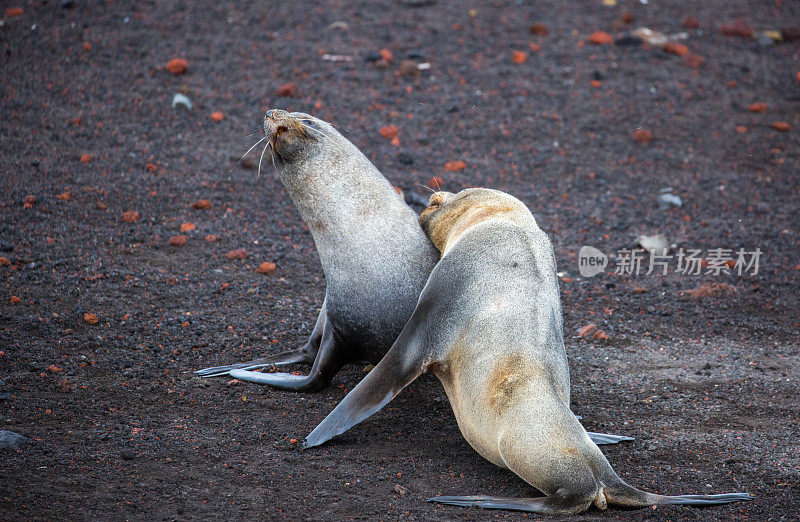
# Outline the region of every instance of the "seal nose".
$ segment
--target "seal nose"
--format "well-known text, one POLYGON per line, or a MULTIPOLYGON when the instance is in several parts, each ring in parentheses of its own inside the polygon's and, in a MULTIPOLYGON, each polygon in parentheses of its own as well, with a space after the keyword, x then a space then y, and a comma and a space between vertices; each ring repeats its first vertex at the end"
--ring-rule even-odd
POLYGON ((443 192, 436 192, 431 195, 429 199, 428 206, 432 206, 439 205, 441 204, 444 198, 445 193, 443 192))

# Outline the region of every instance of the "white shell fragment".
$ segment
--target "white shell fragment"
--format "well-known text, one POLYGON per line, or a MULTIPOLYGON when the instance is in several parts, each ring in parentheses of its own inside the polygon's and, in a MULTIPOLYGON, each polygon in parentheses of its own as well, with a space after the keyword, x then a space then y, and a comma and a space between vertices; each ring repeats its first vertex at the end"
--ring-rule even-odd
POLYGON ((172 105, 173 108, 177 108, 179 106, 185 107, 186 109, 191 110, 193 107, 191 100, 186 96, 180 93, 176 93, 173 98, 172 105))

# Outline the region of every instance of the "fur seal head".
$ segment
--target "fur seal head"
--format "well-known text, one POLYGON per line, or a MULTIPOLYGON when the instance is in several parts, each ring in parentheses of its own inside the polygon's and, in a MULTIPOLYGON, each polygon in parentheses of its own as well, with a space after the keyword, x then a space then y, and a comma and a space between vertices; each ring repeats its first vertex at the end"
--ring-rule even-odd
POLYGON ((420 215, 420 225, 443 256, 463 233, 473 226, 491 219, 503 219, 519 223, 533 219, 531 213, 521 201, 510 195, 496 190, 483 188, 469 188, 456 194, 442 191, 432 194, 428 205, 420 215))
POLYGON ((338 134, 333 127, 324 121, 307 114, 298 112, 291 113, 277 109, 271 109, 265 113, 263 128, 276 163, 291 163, 310 158, 319 153, 321 149, 318 145, 321 139, 338 134))

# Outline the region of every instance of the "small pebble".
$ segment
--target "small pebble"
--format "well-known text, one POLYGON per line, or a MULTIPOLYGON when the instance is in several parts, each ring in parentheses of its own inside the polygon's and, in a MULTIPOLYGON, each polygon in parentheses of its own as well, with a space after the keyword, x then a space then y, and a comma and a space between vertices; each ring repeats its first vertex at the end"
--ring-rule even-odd
POLYGON ((245 259, 247 256, 247 251, 243 247, 239 249, 235 249, 228 252, 226 254, 227 259, 231 260, 238 259, 245 259))
POLYGON ((682 201, 680 197, 676 195, 668 193, 664 193, 666 194, 661 194, 658 198, 658 204, 661 209, 665 209, 682 206, 682 201))
POLYGON ((171 237, 168 241, 169 245, 179 247, 185 245, 187 241, 187 236, 185 235, 178 235, 171 237))
POLYGON ((460 160, 450 161, 446 162, 445 167, 445 171, 460 171, 466 168, 466 163, 460 160))
POLYGON ((122 216, 122 220, 127 223, 133 223, 141 220, 139 212, 135 211, 127 210, 129 211, 124 212, 122 216))
POLYGON ((529 26, 529 30, 532 34, 540 36, 547 36, 549 33, 549 29, 545 24, 539 23, 534 23, 529 26))
POLYGON ((444 179, 439 176, 433 176, 428 182, 428 186, 436 190, 439 190, 442 185, 444 184, 444 179))
POLYGON ((588 39, 590 43, 597 45, 606 45, 614 43, 613 37, 607 33, 603 31, 597 31, 589 35, 588 39))
POLYGON ((133 450, 129 448, 125 448, 127 449, 122 450, 121 455, 120 453, 122 459, 125 460, 133 460, 136 456, 133 450))
POLYGON ((383 126, 379 131, 381 136, 387 139, 393 139, 397 137, 399 132, 398 127, 392 124, 393 125, 383 126))
POLYGON ((634 141, 644 144, 648 144, 652 140, 653 136, 651 131, 646 129, 640 128, 634 131, 633 136, 634 141))
POLYGON ((691 53, 686 45, 673 42, 668 42, 663 45, 663 50, 668 53, 673 54, 680 56, 686 56, 691 53))
POLYGON ((264 274, 270 274, 276 270, 276 264, 271 262, 262 262, 256 270, 257 273, 264 274))
POLYGON ((740 18, 733 21, 721 24, 719 28, 722 33, 726 36, 733 37, 752 38, 753 34, 752 28, 749 27, 744 20, 740 18))
POLYGON ((517 50, 512 53, 512 62, 516 64, 520 64, 524 63, 527 59, 527 53, 517 50))
POLYGON ((386 62, 391 63, 394 61, 394 57, 392 52, 388 49, 381 49, 379 52, 381 59, 385 60, 386 62))
POLYGON ((177 58, 169 61, 166 65, 166 70, 175 75, 185 74, 188 69, 188 64, 187 60, 181 58, 177 58))
POLYGON ((697 19, 693 17, 689 16, 688 16, 683 19, 682 24, 685 28, 694 29, 698 28, 699 27, 699 23, 697 19))
POLYGON ((281 85, 278 89, 278 94, 283 97, 293 97, 297 96, 298 88, 295 82, 292 82, 281 85))
POLYGON ((397 75, 406 78, 411 79, 419 77, 421 74, 420 70, 415 62, 410 60, 404 60, 399 66, 397 71, 397 75))

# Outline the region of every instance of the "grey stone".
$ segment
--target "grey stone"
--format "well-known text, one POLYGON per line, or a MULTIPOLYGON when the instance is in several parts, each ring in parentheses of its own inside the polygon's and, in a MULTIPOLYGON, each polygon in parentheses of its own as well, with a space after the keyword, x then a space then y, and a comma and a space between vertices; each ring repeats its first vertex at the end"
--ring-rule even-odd
POLYGON ((14 432, 4 430, 0 430, 0 450, 11 450, 13 451, 18 449, 29 442, 27 438, 14 432))

